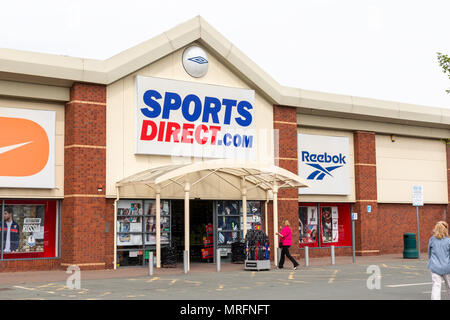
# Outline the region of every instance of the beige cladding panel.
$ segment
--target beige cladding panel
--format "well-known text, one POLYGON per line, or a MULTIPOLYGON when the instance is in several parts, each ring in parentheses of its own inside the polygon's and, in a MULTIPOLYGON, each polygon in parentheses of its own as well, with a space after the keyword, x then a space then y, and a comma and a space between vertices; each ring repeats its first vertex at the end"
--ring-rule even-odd
POLYGON ((30 99, 51 101, 64 102, 69 101, 70 97, 70 89, 65 87, 61 87, 44 85, 39 85, 35 84, 12 81, 8 81, 0 80, 0 96, 15 97, 21 99, 25 98, 30 99))
POLYGON ((360 119, 344 118, 333 117, 321 115, 322 116, 300 113, 297 116, 297 122, 300 126, 332 129, 339 128, 342 130, 347 130, 354 131, 358 130, 365 131, 371 131, 382 134, 389 134, 418 137, 427 138, 446 138, 450 137, 450 130, 448 129, 429 127, 416 126, 404 124, 375 121, 363 120, 360 119))
MULTIPOLYGON (((115 183, 120 180, 153 167, 170 164, 174 161, 190 162, 191 158, 183 159, 157 155, 135 155, 135 76, 139 75, 225 86, 238 88, 251 89, 247 84, 211 54, 207 52, 209 60, 209 68, 207 74, 201 78, 192 78, 185 71, 182 65, 182 54, 184 49, 180 49, 152 64, 124 78, 113 83, 107 87, 107 180, 106 191, 107 197, 116 197, 115 183)), ((273 106, 255 91, 255 106, 254 119, 258 136, 265 138, 261 147, 258 143, 258 161, 273 163, 273 106)), ((212 178, 201 182, 200 186, 193 190, 191 196, 206 199, 234 199, 242 197, 232 190, 217 178, 212 178)), ((154 197, 148 187, 131 187, 121 188, 119 196, 128 198, 139 197, 154 197)), ((184 192, 181 187, 174 187, 165 193, 167 198, 184 198, 184 192)), ((255 194, 251 196, 265 199, 265 195, 255 194)))
POLYGON ((413 185, 423 185, 424 195, 424 203, 448 203, 447 180, 446 153, 446 144, 439 140, 413 138, 396 136, 393 143, 389 135, 376 135, 376 142, 377 170, 377 179, 378 201, 384 203, 412 203, 412 189, 413 185))
POLYGON ((354 162, 354 155, 353 134, 352 132, 336 130, 321 129, 317 128, 305 127, 298 127, 298 133, 316 135, 328 136, 343 137, 347 137, 349 140, 349 154, 350 176, 350 194, 345 196, 337 195, 299 195, 299 201, 304 202, 355 202, 355 185, 354 162))
POLYGON ((65 108, 64 104, 51 102, 41 102, 26 100, 0 98, 0 107, 15 108, 41 110, 56 111, 55 138, 55 189, 35 189, 13 188, 0 188, 0 198, 63 198, 64 194, 64 130, 65 108))

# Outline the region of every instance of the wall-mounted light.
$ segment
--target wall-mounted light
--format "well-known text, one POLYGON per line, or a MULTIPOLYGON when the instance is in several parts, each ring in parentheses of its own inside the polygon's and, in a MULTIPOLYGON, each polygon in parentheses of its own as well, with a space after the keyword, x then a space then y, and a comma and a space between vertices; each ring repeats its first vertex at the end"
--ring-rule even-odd
POLYGON ((395 137, 392 133, 390 136, 391 140, 391 142, 395 142, 395 137))
POLYGON ((103 190, 103 185, 101 184, 100 183, 97 187, 97 191, 100 192, 104 191, 103 190))

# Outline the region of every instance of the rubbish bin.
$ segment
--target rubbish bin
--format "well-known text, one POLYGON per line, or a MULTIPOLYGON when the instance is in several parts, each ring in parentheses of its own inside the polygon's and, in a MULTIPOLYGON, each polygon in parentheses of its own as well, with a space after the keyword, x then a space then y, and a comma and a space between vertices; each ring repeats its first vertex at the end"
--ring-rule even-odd
POLYGON ((416 243, 416 234, 414 233, 405 233, 404 236, 404 245, 403 258, 408 258, 412 259, 414 258, 418 258, 418 253, 416 243))

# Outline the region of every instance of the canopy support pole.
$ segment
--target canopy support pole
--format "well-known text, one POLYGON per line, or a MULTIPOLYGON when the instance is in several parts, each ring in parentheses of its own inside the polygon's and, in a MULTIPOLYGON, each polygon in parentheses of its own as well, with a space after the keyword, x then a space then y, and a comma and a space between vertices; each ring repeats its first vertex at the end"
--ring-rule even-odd
POLYGON ((161 211, 161 200, 160 202, 161 194, 161 189, 159 185, 157 185, 156 188, 156 240, 156 268, 160 268, 161 266, 161 227, 160 223, 161 211))
POLYGON ((189 252, 190 246, 190 236, 189 223, 190 219, 189 204, 190 185, 189 182, 186 182, 184 192, 185 190, 185 200, 184 204, 185 218, 185 251, 187 251, 187 271, 191 270, 190 269, 190 256, 189 252))
POLYGON ((117 216, 118 202, 120 198, 119 191, 120 190, 119 187, 116 187, 116 198, 114 202, 114 246, 114 259, 113 257, 114 270, 118 269, 117 268, 117 216))
POLYGON ((247 231, 247 190, 245 177, 243 177, 242 180, 241 186, 242 202, 243 222, 243 238, 245 239, 247 231))
POLYGON ((265 208, 264 207, 265 211, 265 215, 264 219, 265 223, 265 228, 264 230, 267 235, 268 233, 268 212, 267 214, 268 207, 267 209, 268 205, 269 197, 269 193, 270 192, 266 191, 266 195, 265 208))
POLYGON ((279 246, 278 243, 278 234, 277 236, 278 228, 278 207, 277 198, 278 188, 276 184, 273 187, 273 221, 274 227, 273 225, 274 239, 274 262, 275 266, 278 266, 278 256, 277 251, 279 246))

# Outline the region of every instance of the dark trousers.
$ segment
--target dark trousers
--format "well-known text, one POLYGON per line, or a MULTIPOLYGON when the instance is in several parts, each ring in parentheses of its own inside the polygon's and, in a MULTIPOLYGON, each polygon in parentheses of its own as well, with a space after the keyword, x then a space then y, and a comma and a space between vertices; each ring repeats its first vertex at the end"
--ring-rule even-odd
POLYGON ((290 246, 283 246, 282 244, 281 249, 281 255, 278 268, 283 268, 284 263, 285 259, 285 255, 293 264, 295 268, 297 266, 300 264, 290 255, 289 250, 290 246))

